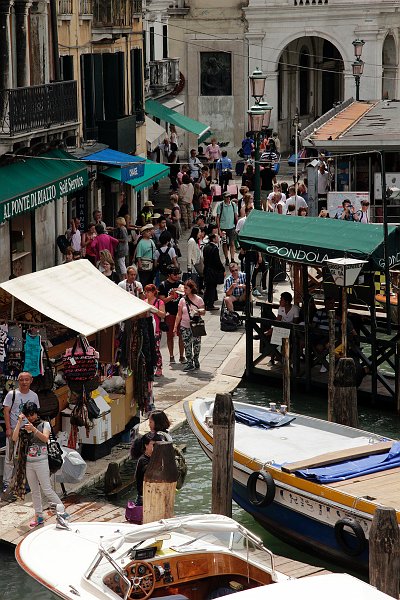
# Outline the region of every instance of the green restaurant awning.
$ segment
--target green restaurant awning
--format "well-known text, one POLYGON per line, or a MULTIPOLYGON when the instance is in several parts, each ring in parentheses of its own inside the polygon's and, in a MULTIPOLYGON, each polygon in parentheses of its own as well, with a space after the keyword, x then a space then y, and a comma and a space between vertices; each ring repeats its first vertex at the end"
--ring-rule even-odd
MULTIPOLYGON (((137 191, 139 191, 150 186, 155 182, 163 178, 168 176, 170 170, 168 166, 146 159, 144 166, 144 176, 126 181, 126 183, 133 187, 137 191)), ((121 169, 113 167, 103 170, 101 174, 117 180, 121 182, 121 169)))
POLYGON ((210 127, 196 120, 181 114, 176 111, 169 108, 152 99, 148 99, 145 103, 145 112, 160 119, 161 120, 175 125, 198 136, 198 142, 201 143, 211 135, 210 127))
POLYGON ((88 177, 86 165, 62 150, 58 149, 39 157, 26 158, 22 161, 0 168, 0 222, 3 222, 28 211, 33 210, 60 198, 74 193, 88 185, 88 177))
MULTIPOLYGON (((384 270, 385 261, 384 230, 382 225, 368 224, 353 222, 345 222, 340 220, 290 216, 264 212, 259 210, 252 210, 239 235, 240 245, 245 249, 251 249, 258 250, 274 257, 307 265, 320 266, 328 259, 343 257, 369 261, 372 268, 376 270, 384 270)), ((400 236, 397 226, 388 226, 388 248, 389 264, 391 268, 400 263, 400 236)))

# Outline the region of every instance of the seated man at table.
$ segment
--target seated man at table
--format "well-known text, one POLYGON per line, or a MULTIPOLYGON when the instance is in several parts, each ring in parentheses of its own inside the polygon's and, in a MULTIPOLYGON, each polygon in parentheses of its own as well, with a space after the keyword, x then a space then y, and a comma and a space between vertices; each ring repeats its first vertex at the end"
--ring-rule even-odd
MULTIPOLYGON (((278 322, 291 323, 295 324, 299 323, 300 310, 298 306, 294 304, 292 304, 293 298, 292 294, 289 292, 283 292, 281 295, 279 304, 278 313, 276 320, 278 322)), ((276 357, 280 356, 277 350, 277 346, 274 344, 272 344, 271 358, 269 362, 270 365, 274 365, 276 357)), ((273 330, 273 325, 269 330, 265 331, 264 334, 269 342, 272 336, 273 330)))
POLYGON ((231 312, 235 312, 234 304, 238 302, 245 302, 246 298, 246 274, 240 271, 238 266, 235 262, 231 262, 229 266, 230 272, 231 274, 225 279, 224 286, 224 290, 225 294, 224 301, 228 311, 231 312))

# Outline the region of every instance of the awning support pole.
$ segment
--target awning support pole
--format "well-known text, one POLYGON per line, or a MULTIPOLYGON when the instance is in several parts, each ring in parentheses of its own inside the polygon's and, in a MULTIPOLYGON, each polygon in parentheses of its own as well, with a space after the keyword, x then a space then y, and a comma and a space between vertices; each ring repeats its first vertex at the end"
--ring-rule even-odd
POLYGON ((246 290, 246 319, 245 323, 246 339, 246 378, 250 377, 252 373, 253 363, 254 358, 253 353, 253 324, 251 318, 252 314, 251 307, 251 264, 249 254, 249 252, 246 252, 245 257, 246 290))
POLYGON ((13 295, 11 298, 11 321, 15 320, 14 319, 14 314, 15 302, 15 298, 13 295))
POLYGON ((384 248, 385 265, 384 269, 385 273, 385 284, 386 306, 387 321, 386 326, 388 335, 391 333, 391 315, 390 292, 390 279, 389 262, 388 231, 387 208, 386 172, 385 169, 385 153, 382 149, 379 153, 381 164, 381 183, 382 191, 383 213, 384 248))

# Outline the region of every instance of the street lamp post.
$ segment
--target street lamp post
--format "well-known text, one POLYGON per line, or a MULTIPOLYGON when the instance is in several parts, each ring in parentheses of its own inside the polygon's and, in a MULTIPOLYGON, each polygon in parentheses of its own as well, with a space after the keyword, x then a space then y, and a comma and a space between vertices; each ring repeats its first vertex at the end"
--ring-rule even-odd
POLYGON ((363 73, 364 63, 361 58, 362 52, 363 47, 365 43, 363 40, 357 39, 352 42, 354 49, 355 60, 352 64, 352 70, 355 81, 356 89, 356 101, 359 101, 360 78, 363 73))
POLYGON ((252 98, 253 96, 255 103, 248 111, 248 128, 254 134, 255 148, 254 192, 254 205, 255 209, 261 209, 261 202, 260 193, 261 189, 260 180, 260 140, 262 130, 269 126, 272 106, 262 100, 264 95, 266 76, 260 70, 256 69, 249 78, 252 98))

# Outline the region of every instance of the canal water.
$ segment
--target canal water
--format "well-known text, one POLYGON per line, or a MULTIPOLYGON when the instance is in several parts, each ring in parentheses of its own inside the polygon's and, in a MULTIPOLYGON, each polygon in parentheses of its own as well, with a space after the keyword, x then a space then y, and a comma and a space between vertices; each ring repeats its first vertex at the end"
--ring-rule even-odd
MULTIPOLYGON (((202 452, 188 426, 184 425, 174 433, 174 442, 186 445, 186 458, 188 465, 188 475, 184 486, 177 494, 175 506, 176 514, 203 513, 209 512, 211 503, 211 463, 202 452)), ((13 551, 0 546, 0 600, 25 600, 28 596, 30 600, 54 600, 56 597, 31 579, 19 568, 14 559, 13 551)), ((294 559, 319 565, 334 571, 342 571, 343 569, 333 564, 302 552, 282 542, 265 531, 244 511, 234 503, 233 510, 233 517, 263 539, 265 545, 277 554, 282 554, 294 559)), ((400 439, 400 419, 392 413, 382 409, 359 406, 360 428, 383 435, 400 439)), ((250 384, 237 389, 234 395, 235 399, 251 403, 267 404, 271 401, 279 402, 281 398, 280 388, 250 384)), ((291 410, 323 419, 326 419, 327 405, 326 397, 294 393, 291 410)), ((128 491, 125 496, 120 497, 114 502, 124 507, 128 499, 134 499, 135 491, 128 491)), ((122 474, 126 479, 132 475, 133 465, 128 462, 122 474)), ((101 489, 93 489, 90 493, 94 498, 105 500, 101 489)), ((68 569, 68 556, 60 556, 68 569)))

